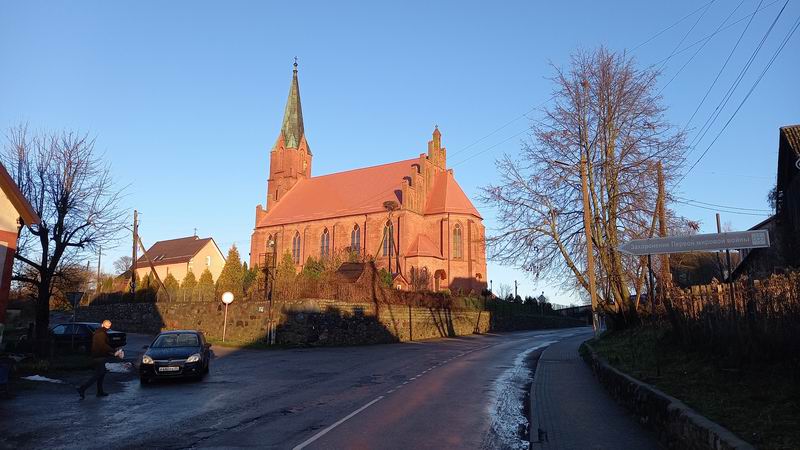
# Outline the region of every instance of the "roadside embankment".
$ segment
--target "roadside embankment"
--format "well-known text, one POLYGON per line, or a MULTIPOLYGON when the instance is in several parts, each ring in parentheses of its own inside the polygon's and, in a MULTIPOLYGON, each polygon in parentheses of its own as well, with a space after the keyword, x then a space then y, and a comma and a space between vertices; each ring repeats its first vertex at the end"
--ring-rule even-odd
POLYGON ((615 398, 637 416, 643 425, 657 432, 662 443, 669 448, 694 449, 749 449, 754 447, 740 437, 744 437, 759 448, 773 449, 798 448, 800 433, 797 428, 798 412, 798 386, 792 382, 792 374, 780 367, 724 367, 720 362, 705 356, 688 352, 670 344, 657 329, 635 329, 622 332, 610 333, 586 343, 582 348, 583 357, 590 366, 598 379, 615 398))

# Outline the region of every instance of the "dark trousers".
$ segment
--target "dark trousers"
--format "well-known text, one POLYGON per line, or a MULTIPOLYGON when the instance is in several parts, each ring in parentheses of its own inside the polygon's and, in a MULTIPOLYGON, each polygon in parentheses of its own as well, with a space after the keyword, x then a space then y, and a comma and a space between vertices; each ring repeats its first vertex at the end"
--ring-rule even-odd
POLYGON ((90 379, 80 387, 80 391, 86 391, 92 384, 96 382, 96 392, 99 393, 104 392, 103 388, 103 384, 104 378, 107 372, 105 365, 106 361, 106 358, 93 358, 93 365, 94 373, 90 379))

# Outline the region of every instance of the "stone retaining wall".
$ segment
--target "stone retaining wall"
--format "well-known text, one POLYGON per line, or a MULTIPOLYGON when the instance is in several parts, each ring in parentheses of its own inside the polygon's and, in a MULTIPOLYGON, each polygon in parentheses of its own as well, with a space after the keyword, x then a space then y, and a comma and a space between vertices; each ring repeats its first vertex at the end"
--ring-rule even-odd
MULTIPOLYGON (((301 300, 273 303, 273 315, 276 326, 276 342, 285 345, 353 345, 418 340, 504 330, 550 328, 580 326, 580 321, 559 317, 519 316, 515 318, 504 317, 500 314, 477 310, 416 307, 368 302, 357 303, 318 299, 301 300)), ((154 333, 167 329, 200 329, 213 338, 222 338, 224 307, 221 303, 164 302, 160 303, 125 303, 83 306, 78 311, 77 320, 98 321, 107 318, 112 320, 114 329, 131 332, 154 333)), ((243 343, 263 341, 267 334, 270 314, 269 304, 265 302, 235 302, 228 307, 226 339, 243 343)))
POLYGON ((586 351, 584 357, 598 379, 615 399, 638 417, 644 426, 657 432, 662 443, 671 449, 702 450, 712 449, 717 450, 750 450, 754 447, 740 439, 730 431, 699 414, 680 401, 647 384, 633 378, 612 367, 596 354, 589 345, 585 343, 586 351))

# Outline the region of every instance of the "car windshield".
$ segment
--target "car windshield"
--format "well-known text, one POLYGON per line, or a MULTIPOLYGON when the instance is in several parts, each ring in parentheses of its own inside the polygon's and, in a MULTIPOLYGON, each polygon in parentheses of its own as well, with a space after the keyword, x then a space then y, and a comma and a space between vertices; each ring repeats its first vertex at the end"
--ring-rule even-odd
POLYGON ((188 347, 194 347, 199 346, 198 336, 193 333, 172 333, 168 334, 162 334, 155 340, 152 346, 154 348, 188 347))
POLYGON ((101 326, 100 325, 99 323, 88 323, 90 324, 85 324, 91 329, 89 330, 94 331, 101 326))

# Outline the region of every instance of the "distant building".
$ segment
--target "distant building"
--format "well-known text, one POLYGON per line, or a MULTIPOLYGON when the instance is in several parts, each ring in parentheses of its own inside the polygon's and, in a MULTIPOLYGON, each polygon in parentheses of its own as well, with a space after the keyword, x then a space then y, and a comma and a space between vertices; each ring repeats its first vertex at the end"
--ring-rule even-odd
POLYGON ((162 282, 168 274, 172 274, 180 283, 190 270, 198 279, 207 268, 212 275, 215 282, 218 278, 225 263, 225 257, 212 238, 199 238, 195 236, 188 237, 159 241, 152 245, 143 256, 138 259, 134 267, 140 279, 152 272, 148 258, 162 282))
POLYGON ((413 271, 422 274, 418 279, 430 280, 428 290, 457 289, 481 291, 486 285, 485 230, 479 213, 457 182, 452 169, 448 169, 446 154, 438 127, 434 130, 426 152, 410 159, 319 176, 311 176, 312 154, 305 136, 296 65, 281 129, 270 155, 266 205, 256 206, 255 227, 251 240, 250 261, 252 266, 263 265, 269 242, 274 242, 278 255, 290 254, 297 268, 301 268, 309 257, 323 259, 342 252, 375 258, 376 266, 392 272, 395 287, 405 289, 413 271), (394 208, 390 219, 387 207, 394 208))
POLYGON ((6 310, 8 304, 14 257, 17 247, 17 241, 21 227, 25 224, 35 224, 40 222, 40 218, 29 203, 2 164, 0 164, 0 326, 5 322, 6 310))
POLYGON ((800 268, 800 217, 800 125, 780 127, 779 136, 777 177, 775 196, 776 209, 774 215, 751 228, 751 230, 769 230, 771 244, 770 248, 760 248, 742 251, 743 256, 742 263, 734 270, 734 278, 744 274, 754 278, 763 278, 777 272, 792 268, 800 268))

